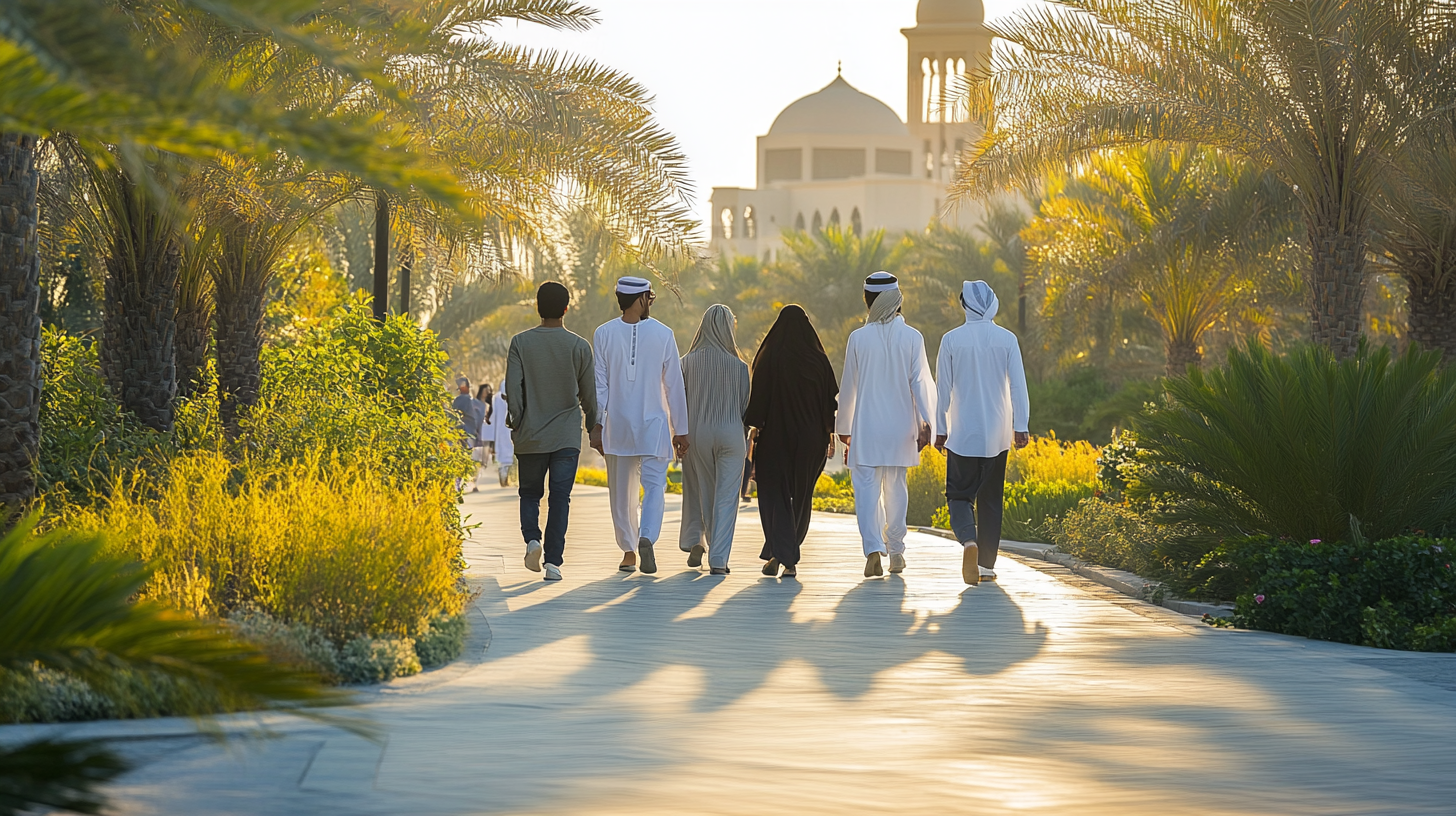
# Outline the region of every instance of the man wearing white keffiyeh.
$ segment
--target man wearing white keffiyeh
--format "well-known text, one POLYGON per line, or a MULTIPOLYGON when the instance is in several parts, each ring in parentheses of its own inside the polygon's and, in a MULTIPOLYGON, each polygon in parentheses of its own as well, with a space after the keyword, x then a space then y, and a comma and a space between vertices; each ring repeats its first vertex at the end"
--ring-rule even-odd
POLYGON ((904 301, 896 277, 881 271, 865 279, 865 297, 868 310, 866 325, 849 335, 835 431, 849 447, 848 457, 856 500, 856 513, 866 558, 865 577, 883 575, 882 558, 889 555, 889 572, 900 573, 905 567, 906 514, 908 507, 907 470, 919 463, 919 453, 930 441, 930 426, 936 411, 936 395, 921 333, 908 326, 899 312, 904 301))
POLYGON ((947 455, 947 494, 952 530, 963 546, 963 580, 972 586, 983 580, 994 580, 1001 525, 1006 464, 1010 446, 1023 447, 1028 443, 1029 400, 1018 340, 1013 333, 993 323, 999 304, 995 293, 984 281, 964 282, 960 302, 966 314, 965 324, 943 336, 935 371, 939 382, 936 447, 947 455))

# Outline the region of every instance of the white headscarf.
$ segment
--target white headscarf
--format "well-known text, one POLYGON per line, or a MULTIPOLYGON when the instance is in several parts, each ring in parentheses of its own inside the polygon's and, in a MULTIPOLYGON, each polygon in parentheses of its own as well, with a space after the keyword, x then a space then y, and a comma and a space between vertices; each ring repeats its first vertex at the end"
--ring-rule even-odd
POLYGON ((703 349, 710 348, 719 350, 734 358, 738 358, 734 333, 735 318, 729 307, 721 304, 714 304, 705 311, 697 333, 690 348, 689 353, 703 349))
POLYGON ((893 320, 903 304, 903 296, 896 277, 883 270, 868 276, 865 281, 865 291, 879 293, 870 306, 866 324, 877 323, 887 324, 893 320))
POLYGON ((992 321, 999 310, 999 301, 996 295, 989 285, 982 280, 964 282, 961 297, 961 302, 967 317, 967 322, 992 321))

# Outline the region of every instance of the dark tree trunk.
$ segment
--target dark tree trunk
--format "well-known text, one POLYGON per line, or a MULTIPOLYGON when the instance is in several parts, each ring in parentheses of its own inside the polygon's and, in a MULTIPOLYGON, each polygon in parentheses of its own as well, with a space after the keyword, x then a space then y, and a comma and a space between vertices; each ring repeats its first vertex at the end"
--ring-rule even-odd
MULTIPOLYGON (((36 137, 3 132, 0 136, 0 510, 15 510, 33 498, 40 437, 39 414, 42 379, 40 349, 38 223, 37 198, 39 175, 35 162, 36 137)), ((7 525, 0 517, 0 529, 7 525)))
POLYGON ((261 385, 261 353, 263 345, 263 324, 266 293, 261 289, 252 292, 250 288, 230 297, 218 297, 215 319, 220 417, 227 432, 235 437, 244 411, 256 403, 261 385))
POLYGON ((1186 375, 1189 365, 1201 367, 1203 359, 1198 343, 1184 340, 1169 340, 1165 342, 1166 358, 1165 374, 1169 377, 1182 376, 1186 375))
POLYGON ((1419 274, 1404 274, 1409 287, 1408 304, 1408 338, 1419 343, 1424 348, 1442 351, 1446 362, 1456 361, 1456 281, 1449 279, 1443 280, 1433 269, 1419 274))
POLYGON ((1362 332, 1362 306, 1365 288, 1365 274, 1367 243, 1366 231, 1363 225, 1339 227, 1316 222, 1310 225, 1311 268, 1309 282, 1311 303, 1312 339, 1316 344, 1328 347, 1337 359, 1345 359, 1355 355, 1362 332))
POLYGON ((212 316, 210 303, 204 299, 180 305, 176 318, 176 354, 178 393, 180 397, 191 397, 201 386, 202 373, 206 363, 212 316))
POLYGON ((402 253, 399 272, 399 313, 409 317, 411 310, 411 300, 412 270, 414 259, 413 245, 406 242, 406 246, 402 253))
POLYGON ((374 254, 374 283, 373 310, 375 319, 381 321, 386 319, 388 312, 389 286, 390 215, 388 196, 382 192, 377 195, 376 204, 374 254))
POLYGON ((100 356, 103 373, 119 402, 145 425, 157 431, 170 432, 174 424, 174 402, 178 392, 176 354, 176 319, 178 283, 182 260, 181 249, 175 235, 162 226, 163 215, 129 179, 119 178, 118 204, 127 211, 115 214, 112 222, 116 231, 105 264, 106 273, 102 347, 100 356))

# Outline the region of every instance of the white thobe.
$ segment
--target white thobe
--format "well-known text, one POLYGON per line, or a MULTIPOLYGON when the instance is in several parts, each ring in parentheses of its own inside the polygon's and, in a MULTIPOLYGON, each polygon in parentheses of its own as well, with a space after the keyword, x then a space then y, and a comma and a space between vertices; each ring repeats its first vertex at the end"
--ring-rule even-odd
POLYGON ((504 420, 508 411, 508 406, 503 393, 498 390, 493 399, 493 415, 498 420, 491 423, 494 433, 495 455, 498 465, 503 468, 508 468, 513 464, 514 448, 511 432, 504 420))
POLYGON ((841 384, 836 433, 851 436, 848 458, 856 497, 856 512, 865 552, 903 552, 906 532, 905 516, 908 496, 905 482, 907 469, 919 463, 918 437, 922 426, 931 424, 936 412, 936 395, 922 335, 898 316, 888 323, 871 323, 850 334, 841 384))
POLYGON ((1013 432, 1027 432, 1029 419, 1029 401, 1022 358, 1017 337, 1010 331, 993 323, 990 317, 980 318, 969 312, 966 323, 945 335, 939 350, 936 371, 938 383, 938 402, 936 434, 947 436, 946 448, 963 457, 991 458, 1009 450, 1013 441, 1013 432))
POLYGON ((672 330, 652 318, 628 324, 619 318, 600 326, 594 334, 594 359, 598 406, 603 425, 602 442, 608 465, 608 485, 617 544, 624 551, 637 551, 640 538, 654 543, 661 532, 667 465, 672 453, 672 436, 689 434, 686 398, 678 348, 672 330), (639 524, 638 506, 639 483, 643 493, 639 524))

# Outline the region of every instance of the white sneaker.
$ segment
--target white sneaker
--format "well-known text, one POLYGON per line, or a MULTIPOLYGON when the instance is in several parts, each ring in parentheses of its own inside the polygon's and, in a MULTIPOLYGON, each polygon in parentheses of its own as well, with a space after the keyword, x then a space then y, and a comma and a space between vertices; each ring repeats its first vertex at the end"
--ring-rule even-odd
POLYGON ((562 580, 562 576, 560 568, 555 565, 550 564, 546 564, 544 568, 545 572, 544 577, 544 581, 558 581, 562 580))
POLYGON ((526 568, 532 571, 539 572, 542 570, 543 547, 540 541, 534 540, 527 543, 524 561, 526 568))
POLYGON ((996 572, 994 570, 983 567, 979 567, 980 578, 984 581, 992 581, 996 580, 997 576, 996 572))
POLYGON ((889 559, 889 564, 888 571, 892 574, 898 574, 903 572, 906 567, 906 561, 905 556, 901 553, 891 553, 889 559))

